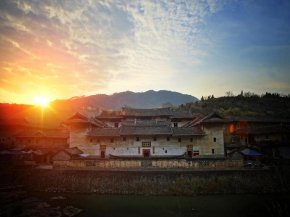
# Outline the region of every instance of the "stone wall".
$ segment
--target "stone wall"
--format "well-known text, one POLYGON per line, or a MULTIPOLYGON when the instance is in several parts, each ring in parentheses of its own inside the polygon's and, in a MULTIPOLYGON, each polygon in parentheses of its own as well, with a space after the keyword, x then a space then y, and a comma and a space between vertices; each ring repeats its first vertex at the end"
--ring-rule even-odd
POLYGON ((224 158, 220 159, 127 159, 129 160, 121 159, 83 159, 74 159, 66 161, 54 161, 53 164, 54 168, 62 168, 66 167, 71 168, 96 169, 101 169, 132 168, 139 168, 162 169, 175 169, 175 168, 199 170, 200 169, 220 170, 227 169, 243 169, 243 159, 234 159, 236 160, 224 158))
POLYGON ((270 193, 287 192, 289 189, 289 171, 284 171, 278 172, 267 170, 243 170, 237 171, 233 170, 223 171, 102 171, 80 170, 49 170, 33 169, 31 170, 24 170, 14 171, 9 175, 2 174, 1 178, 9 183, 25 186, 29 190, 35 191, 58 192, 68 192, 118 194, 133 194, 156 195, 184 195, 207 194, 214 194, 218 193, 222 194, 233 193, 270 193))

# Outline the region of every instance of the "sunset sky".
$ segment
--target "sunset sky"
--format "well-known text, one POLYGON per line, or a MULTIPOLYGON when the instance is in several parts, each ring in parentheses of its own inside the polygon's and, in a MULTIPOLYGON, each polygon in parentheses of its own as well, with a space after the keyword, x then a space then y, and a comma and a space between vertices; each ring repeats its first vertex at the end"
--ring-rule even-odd
POLYGON ((34 1, 0 0, 0 102, 34 104, 34 97, 45 97, 50 100, 70 98, 76 96, 102 93, 107 94, 130 90, 136 92, 143 92, 149 90, 170 90, 192 95, 199 98, 203 95, 223 96, 226 91, 233 91, 236 95, 242 90, 260 94, 266 92, 290 93, 290 0, 201 0, 175 1, 171 0, 141 1, 106 1, 82 0, 68 1, 45 0, 34 1))

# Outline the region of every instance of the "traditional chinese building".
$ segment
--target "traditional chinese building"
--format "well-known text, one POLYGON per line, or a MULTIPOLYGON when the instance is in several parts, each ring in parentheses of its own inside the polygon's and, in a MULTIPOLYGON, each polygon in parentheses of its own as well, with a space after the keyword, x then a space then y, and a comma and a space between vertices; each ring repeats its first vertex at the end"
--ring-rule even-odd
POLYGON ((169 108, 143 109, 123 108, 122 111, 104 111, 97 117, 90 119, 78 113, 64 122, 71 127, 70 140, 70 147, 77 147, 87 154, 98 156, 104 158, 111 156, 132 156, 145 157, 176 156, 185 155, 192 157, 199 155, 206 156, 214 156, 216 157, 225 155, 224 154, 223 125, 227 120, 214 113, 202 118, 193 115, 189 112, 174 112, 169 108))

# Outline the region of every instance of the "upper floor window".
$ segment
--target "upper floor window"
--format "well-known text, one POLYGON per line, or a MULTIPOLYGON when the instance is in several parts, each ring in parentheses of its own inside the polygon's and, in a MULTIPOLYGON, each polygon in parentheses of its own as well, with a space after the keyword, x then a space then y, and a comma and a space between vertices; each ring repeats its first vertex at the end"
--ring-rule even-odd
POLYGON ((178 142, 181 142, 181 138, 178 138, 178 142))
POLYGON ((113 137, 112 139, 111 137, 111 143, 115 142, 114 141, 113 137))
POLYGON ((170 137, 167 137, 167 141, 170 141, 170 137))
POLYGON ((178 127, 178 123, 174 123, 174 127, 178 127))
POLYGON ((123 141, 126 141, 126 137, 123 137, 123 141))
POLYGON ((214 136, 213 141, 216 142, 216 137, 215 138, 214 136))
POLYGON ((136 137, 136 141, 139 141, 139 137, 136 137))
POLYGON ((156 141, 157 141, 157 137, 153 137, 153 140, 156 141))
POLYGON ((90 142, 93 142, 93 139, 90 139, 90 142))
POLYGON ((269 137, 267 133, 266 135, 266 139, 269 139, 269 137))
POLYGON ((2 142, 5 142, 5 137, 2 137, 2 142))
POLYGON ((190 138, 190 142, 193 142, 193 138, 190 138))
POLYGON ((119 124, 117 123, 115 123, 115 127, 118 128, 119 124))

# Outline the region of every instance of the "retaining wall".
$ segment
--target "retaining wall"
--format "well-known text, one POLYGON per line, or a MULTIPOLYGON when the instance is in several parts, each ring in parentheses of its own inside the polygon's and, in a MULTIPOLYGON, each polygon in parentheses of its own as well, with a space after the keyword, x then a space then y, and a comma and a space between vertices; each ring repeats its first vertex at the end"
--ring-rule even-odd
POLYGON ((223 158, 221 159, 143 159, 134 160, 114 159, 92 159, 88 160, 84 159, 74 159, 66 161, 54 161, 53 164, 54 168, 75 168, 98 169, 104 169, 109 168, 107 169, 122 168, 151 168, 155 169, 166 168, 178 168, 197 169, 195 170, 202 169, 220 170, 223 169, 243 169, 243 159, 231 159, 223 158))

